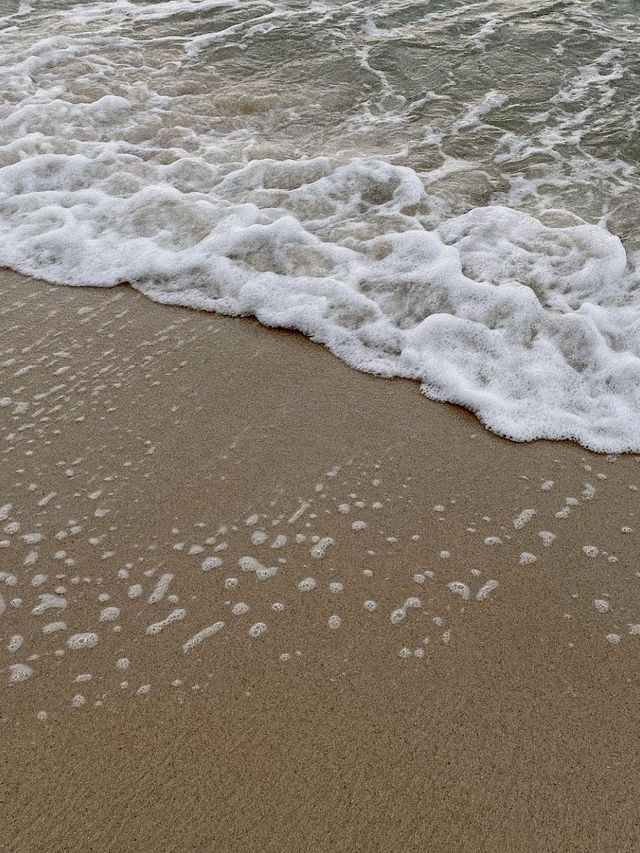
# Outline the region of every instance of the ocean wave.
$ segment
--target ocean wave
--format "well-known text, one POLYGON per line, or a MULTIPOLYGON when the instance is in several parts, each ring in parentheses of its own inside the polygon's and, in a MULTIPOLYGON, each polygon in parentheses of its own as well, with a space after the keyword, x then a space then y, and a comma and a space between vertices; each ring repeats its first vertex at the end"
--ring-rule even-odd
MULTIPOLYGON (((472 94, 443 86, 412 100, 371 52, 383 29, 405 39, 424 19, 392 17, 393 3, 373 15, 362 3, 349 4, 360 16, 362 44, 350 53, 359 89, 336 96, 325 80, 329 117, 314 125, 317 108, 308 82, 284 91, 268 74, 263 53, 246 63, 247 44, 273 37, 272 28, 291 28, 295 4, 253 4, 235 12, 224 2, 119 3, 53 8, 49 36, 24 8, 5 32, 9 58, 0 73, 7 99, 0 113, 0 264, 59 284, 109 287, 125 282, 158 302, 256 318, 265 325, 300 330, 359 370, 417 380, 428 397, 465 406, 493 431, 514 440, 571 439, 600 452, 640 451, 640 305, 637 251, 628 227, 623 241, 610 230, 639 192, 634 162, 624 154, 625 139, 596 158, 588 132, 603 135, 607 112, 623 108, 620 89, 632 72, 621 47, 602 49, 564 75, 545 111, 531 103, 524 122, 505 81, 472 94), (222 45, 244 48, 209 65, 202 53, 222 45), (128 16, 142 31, 122 32, 122 16, 128 16), (564 202, 580 186, 583 200, 573 208, 564 202), (153 29, 174 20, 175 35, 153 29), (225 12, 212 34, 209 15, 225 12), (288 137, 278 157, 269 149, 288 137), (504 110, 503 127, 492 114, 504 110), (208 22, 199 33, 198 14, 208 22)), ((319 23, 338 39, 345 10, 330 4, 307 9, 314 51, 319 23)), ((482 16, 469 25, 470 48, 485 55, 506 21, 482 16)), ((432 24, 440 39, 448 18, 436 10, 432 24)))

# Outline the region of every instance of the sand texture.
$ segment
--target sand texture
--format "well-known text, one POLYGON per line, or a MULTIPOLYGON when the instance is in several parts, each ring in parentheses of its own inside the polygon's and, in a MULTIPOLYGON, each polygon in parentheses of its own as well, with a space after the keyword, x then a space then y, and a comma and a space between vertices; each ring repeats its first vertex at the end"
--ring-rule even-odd
POLYGON ((255 323, 154 304, 128 289, 96 290, 54 287, 2 271, 0 321, 0 849, 4 851, 553 851, 631 851, 640 849, 638 765, 640 645, 639 459, 597 456, 569 443, 514 444, 494 436, 463 410, 424 400, 417 384, 359 374, 302 336, 264 329, 255 323))

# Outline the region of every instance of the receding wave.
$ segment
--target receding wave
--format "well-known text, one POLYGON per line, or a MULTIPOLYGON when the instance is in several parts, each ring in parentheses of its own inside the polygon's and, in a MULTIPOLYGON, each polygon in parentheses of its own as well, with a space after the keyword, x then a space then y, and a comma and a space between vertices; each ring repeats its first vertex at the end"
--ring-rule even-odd
POLYGON ((571 439, 600 452, 640 451, 640 327, 637 142, 640 25, 627 4, 498 2, 460 3, 416 2, 248 2, 240 6, 220 0, 15 4, 2 21, 0 136, 0 264, 56 283, 107 287, 126 282, 154 300, 228 314, 253 316, 266 325, 300 330, 359 370, 418 380, 426 396, 459 404, 474 412, 491 430, 515 440, 571 439))

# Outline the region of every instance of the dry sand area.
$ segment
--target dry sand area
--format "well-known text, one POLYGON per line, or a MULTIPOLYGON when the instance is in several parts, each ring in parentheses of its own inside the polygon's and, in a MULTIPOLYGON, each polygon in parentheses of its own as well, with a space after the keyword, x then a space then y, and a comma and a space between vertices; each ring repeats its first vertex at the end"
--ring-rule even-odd
POLYGON ((0 665, 1 771, 0 850, 19 851, 613 851, 640 850, 638 763, 640 699, 640 459, 606 458, 560 442, 516 445, 488 433, 470 414, 423 399, 416 384, 361 375, 299 335, 266 330, 255 323, 153 304, 129 289, 96 290, 53 287, 3 271, 0 280, 0 665))

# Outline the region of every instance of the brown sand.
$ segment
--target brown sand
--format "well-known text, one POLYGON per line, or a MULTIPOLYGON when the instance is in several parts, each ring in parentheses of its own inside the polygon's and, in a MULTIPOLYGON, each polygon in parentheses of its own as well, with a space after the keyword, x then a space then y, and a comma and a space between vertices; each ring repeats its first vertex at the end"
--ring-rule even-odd
POLYGON ((154 305, 127 289, 107 291, 50 287, 6 272, 0 278, 0 505, 13 504, 0 524, 0 588, 7 608, 0 619, 2 749, 0 847, 2 851, 459 851, 639 850, 638 776, 640 613, 639 506, 640 466, 634 457, 606 460, 575 446, 543 442, 520 446, 490 435, 468 413, 422 399, 415 384, 360 375, 299 335, 268 331, 254 323, 154 305), (253 556, 279 572, 264 581, 237 566, 241 556, 253 556), (221 620, 226 626, 186 654, 181 646, 200 629, 221 620), (65 641, 79 631, 99 634, 95 648, 73 651, 65 641), (66 608, 32 614, 45 592, 67 599, 66 608), (179 607, 187 613, 157 634, 145 630, 179 607), (162 600, 148 601, 162 573, 174 575, 162 600), (333 538, 323 557, 312 557, 313 536, 333 538), (30 678, 9 684, 14 662, 30 666, 30 678), (217 554, 225 563, 205 573, 200 563, 217 554), (451 591, 452 581, 468 585, 468 601, 451 591), (478 600, 476 594, 490 578, 500 584, 478 600), (251 639, 248 628, 262 621, 266 634, 251 639), (306 576, 318 583, 309 593, 296 586, 306 576), (528 523, 513 523, 529 507, 537 513, 528 523), (115 618, 99 621, 104 607, 118 607, 115 618), (233 615, 232 604, 248 603, 249 613, 233 615), (58 620, 66 626, 51 634, 41 628, 58 620), (536 562, 521 564, 521 553, 535 554, 536 562), (270 548, 280 534, 288 538, 282 548, 270 548), (558 537, 545 547, 541 530, 558 537))

